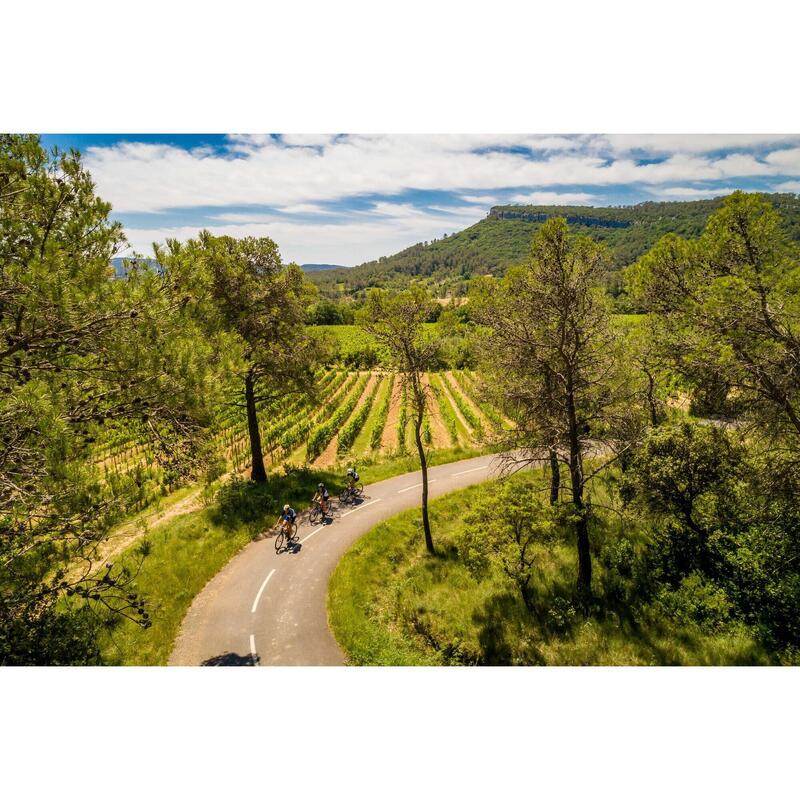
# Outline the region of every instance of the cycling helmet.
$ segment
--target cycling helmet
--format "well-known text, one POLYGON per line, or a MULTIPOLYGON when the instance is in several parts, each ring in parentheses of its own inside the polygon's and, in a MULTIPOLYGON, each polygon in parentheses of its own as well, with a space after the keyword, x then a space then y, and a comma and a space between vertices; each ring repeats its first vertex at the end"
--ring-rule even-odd
POLYGON ((348 468, 347 473, 348 475, 352 475, 354 473, 354 469, 351 467, 352 468, 348 468))
POLYGON ((284 511, 288 511, 290 508, 289 504, 285 504, 283 508, 284 511))
POLYGON ((324 489, 324 485, 323 483, 319 483, 318 485, 318 489, 320 490, 324 489))

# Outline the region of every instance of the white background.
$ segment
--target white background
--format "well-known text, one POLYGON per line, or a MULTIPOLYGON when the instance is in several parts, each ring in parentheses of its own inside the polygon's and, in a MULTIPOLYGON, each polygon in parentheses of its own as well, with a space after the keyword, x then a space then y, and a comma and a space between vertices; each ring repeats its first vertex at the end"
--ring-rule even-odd
MULTIPOLYGON (((797 12, 784 2, 567 2, 366 2, 145 2, 114 4, 95 2, 5 4, 0 21, 0 131, 75 132, 748 132, 798 132, 797 12)), ((795 669, 271 669, 247 670, 148 669, 0 669, 0 782, 8 798, 315 796, 378 797, 741 797, 794 795, 800 672, 795 669)))

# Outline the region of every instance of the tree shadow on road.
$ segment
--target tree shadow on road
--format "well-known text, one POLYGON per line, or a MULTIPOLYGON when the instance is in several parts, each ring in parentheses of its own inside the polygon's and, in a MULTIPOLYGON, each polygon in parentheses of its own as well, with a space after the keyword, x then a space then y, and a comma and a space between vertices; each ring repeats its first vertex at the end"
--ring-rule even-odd
POLYGON ((255 666, 253 656, 249 654, 245 655, 241 655, 237 653, 227 652, 220 655, 207 659, 201 663, 201 666, 255 666))

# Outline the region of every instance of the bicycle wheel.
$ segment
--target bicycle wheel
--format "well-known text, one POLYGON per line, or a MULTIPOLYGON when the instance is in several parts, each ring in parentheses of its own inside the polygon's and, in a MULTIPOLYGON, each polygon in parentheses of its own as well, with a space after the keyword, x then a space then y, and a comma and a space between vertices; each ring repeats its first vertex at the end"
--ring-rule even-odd
POLYGON ((283 548, 285 539, 285 535, 282 530, 276 535, 275 542, 275 549, 276 553, 280 553, 283 548))
POLYGON ((292 541, 296 540, 298 536, 298 527, 296 523, 292 523, 290 527, 288 539, 287 544, 292 541))
POLYGON ((344 489, 339 495, 339 499, 340 503, 345 504, 349 502, 350 493, 348 489, 344 489))
POLYGON ((354 490, 355 494, 359 496, 363 495, 364 490, 364 486, 363 483, 358 483, 354 490))
POLYGON ((309 520, 312 525, 319 523, 324 517, 323 513, 321 509, 317 504, 310 511, 309 516, 309 520))

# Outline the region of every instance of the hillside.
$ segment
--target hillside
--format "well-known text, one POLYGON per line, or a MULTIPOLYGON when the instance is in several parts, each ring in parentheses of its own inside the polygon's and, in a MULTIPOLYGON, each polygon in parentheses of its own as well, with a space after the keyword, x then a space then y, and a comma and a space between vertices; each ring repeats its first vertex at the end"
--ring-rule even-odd
MULTIPOLYGON (((698 235, 712 212, 721 206, 722 198, 710 200, 675 202, 648 202, 626 207, 553 206, 497 206, 492 208, 486 218, 459 233, 426 243, 418 243, 396 254, 348 269, 329 270, 312 275, 312 279, 328 297, 357 296, 370 287, 400 288, 414 279, 422 279, 439 297, 465 294, 469 279, 475 275, 488 273, 501 274, 508 265, 522 261, 526 256, 532 236, 543 221, 552 216, 565 216, 574 232, 587 234, 597 241, 605 242, 610 248, 615 271, 610 276, 608 288, 615 297, 621 289, 620 270, 644 254, 663 235, 672 232, 691 237, 698 235)), ((765 194, 781 212, 787 232, 795 241, 800 241, 800 197, 793 194, 765 194)))
POLYGON ((315 272, 336 269, 348 269, 340 265, 317 263, 307 263, 300 266, 306 272, 315 272))

